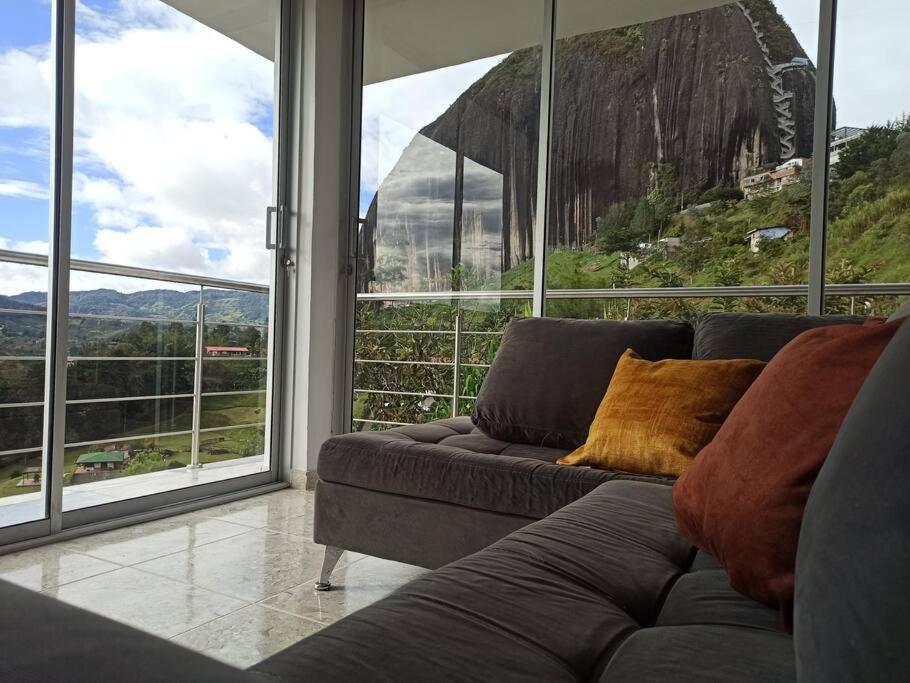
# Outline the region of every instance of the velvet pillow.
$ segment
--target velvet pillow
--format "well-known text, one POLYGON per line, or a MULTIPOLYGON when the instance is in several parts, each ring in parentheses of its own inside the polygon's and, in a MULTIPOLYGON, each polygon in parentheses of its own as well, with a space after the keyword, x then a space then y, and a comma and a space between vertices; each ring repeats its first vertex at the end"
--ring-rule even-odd
POLYGON ((780 608, 785 624, 791 624, 796 549, 803 512, 810 489, 833 443, 839 427, 872 366, 903 321, 864 326, 839 325, 806 331, 788 344, 772 360, 735 407, 711 443, 698 454, 692 466, 674 485, 673 502, 678 528, 693 544, 715 556, 724 566, 735 589, 763 603, 780 608))
POLYGON ((688 468, 699 451, 710 442, 736 403, 766 365, 762 360, 720 360, 706 361, 680 360, 646 361, 629 348, 621 357, 589 431, 586 443, 572 453, 558 460, 558 464, 581 465, 652 475, 679 476, 688 468))

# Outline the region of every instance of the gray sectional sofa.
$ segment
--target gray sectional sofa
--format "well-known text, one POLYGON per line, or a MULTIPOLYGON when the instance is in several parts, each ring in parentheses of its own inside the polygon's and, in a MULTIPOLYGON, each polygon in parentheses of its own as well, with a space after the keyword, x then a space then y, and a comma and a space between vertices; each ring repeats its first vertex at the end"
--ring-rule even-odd
MULTIPOLYGON (((395 492, 363 488, 364 496, 386 496, 373 507, 390 515, 372 526, 386 535, 406 534, 411 512, 418 525, 435 520, 438 535, 453 538, 453 556, 501 533, 506 537, 422 577, 385 598, 243 672, 110 621, 7 584, 0 584, 0 627, 3 633, 0 680, 139 681, 511 681, 770 681, 901 680, 910 667, 910 498, 907 494, 910 446, 910 325, 904 325, 887 348, 854 403, 810 497, 803 524, 796 573, 795 625, 792 635, 779 627, 777 613, 734 592, 714 558, 695 550, 676 532, 668 484, 610 476, 600 483, 568 481, 557 483, 563 496, 577 486, 582 497, 534 522, 547 508, 527 505, 517 514, 395 492), (472 529, 472 522, 493 525, 491 530, 472 529), (443 511, 452 511, 452 526, 443 511)), ((352 435, 349 451, 364 459, 371 445, 446 459, 445 476, 464 472, 459 465, 480 455, 522 461, 514 469, 530 483, 535 469, 555 467, 542 458, 484 453, 433 442, 428 444, 405 433, 400 436, 352 435)), ((446 557, 440 542, 412 549, 391 539, 371 542, 389 555, 408 556, 432 567, 446 557)), ((341 507, 316 519, 322 538, 368 544, 363 533, 347 537, 341 507)), ((319 505, 337 495, 354 495, 357 467, 320 470, 352 477, 346 482, 325 482, 319 505)), ((500 493, 513 502, 498 473, 476 479, 497 491, 479 489, 475 499, 492 508, 500 493)), ((771 335, 753 336, 756 320, 739 319, 745 344, 765 344, 771 335)), ((449 425, 440 425, 435 434, 468 437, 449 425)), ((402 458, 391 473, 418 474, 402 458)), ((367 505, 354 498, 352 514, 360 518, 367 505)), ((421 491, 441 495, 428 476, 421 491)), ((712 334, 714 354, 727 343, 712 334)), ((370 476, 374 488, 393 476, 370 476)), ((420 541, 429 532, 408 535, 420 541)), ((454 487, 467 496, 470 486, 454 487)))
POLYGON ((468 416, 382 431, 347 434, 327 440, 319 455, 315 515, 315 541, 329 548, 319 588, 329 588, 331 568, 344 549, 434 569, 474 552, 588 494, 610 480, 632 480, 670 485, 672 480, 618 472, 556 465, 555 460, 581 445, 620 355, 630 347, 649 360, 668 358, 722 359, 751 358, 767 361, 795 336, 816 326, 863 323, 862 317, 775 314, 720 313, 703 316, 695 325, 674 321, 584 321, 553 319, 524 319, 511 322, 479 397, 473 418, 483 427, 495 425, 513 441, 488 437, 468 416), (522 428, 501 426, 504 421, 522 428))

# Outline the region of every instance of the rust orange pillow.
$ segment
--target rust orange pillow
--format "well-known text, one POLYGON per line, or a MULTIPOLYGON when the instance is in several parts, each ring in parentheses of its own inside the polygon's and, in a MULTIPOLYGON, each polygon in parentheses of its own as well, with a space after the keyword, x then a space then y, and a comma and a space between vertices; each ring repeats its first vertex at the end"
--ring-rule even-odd
POLYGON ((754 360, 665 360, 655 362, 644 360, 629 348, 620 359, 591 426, 585 444, 556 462, 567 465, 586 465, 598 468, 665 476, 678 476, 686 471, 699 451, 710 442, 737 402, 764 368, 765 362, 754 360))
POLYGON ((697 457, 692 467, 674 484, 673 503, 678 528, 691 543, 714 555, 726 569, 733 588, 761 602, 779 608, 785 625, 792 618, 795 560, 803 512, 809 493, 847 412, 871 368, 903 321, 880 324, 842 325, 812 329, 798 336, 780 351, 734 409, 712 442, 697 457))

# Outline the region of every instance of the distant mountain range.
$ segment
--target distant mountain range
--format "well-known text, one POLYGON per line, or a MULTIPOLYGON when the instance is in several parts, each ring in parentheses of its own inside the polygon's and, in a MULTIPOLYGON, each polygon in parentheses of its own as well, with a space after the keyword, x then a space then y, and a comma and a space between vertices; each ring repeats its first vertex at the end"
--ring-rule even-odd
MULTIPOLYGON (((153 289, 130 293, 124 293, 109 289, 84 290, 70 293, 70 313, 191 320, 195 319, 199 295, 196 291, 184 292, 161 289, 153 289)), ((205 290, 206 320, 215 321, 265 323, 268 319, 268 295, 259 293, 217 290, 205 290)), ((42 310, 46 308, 47 295, 43 292, 27 292, 11 296, 0 296, 0 308, 20 310, 42 310)))

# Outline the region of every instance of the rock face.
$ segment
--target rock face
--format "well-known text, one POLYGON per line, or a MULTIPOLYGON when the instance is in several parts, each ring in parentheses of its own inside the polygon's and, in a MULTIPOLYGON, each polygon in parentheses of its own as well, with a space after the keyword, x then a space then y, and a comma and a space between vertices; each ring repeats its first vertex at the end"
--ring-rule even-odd
MULTIPOLYGON (((574 36, 557 41, 550 138, 551 142, 548 244, 575 247, 592 240, 596 221, 613 203, 641 198, 649 188, 649 167, 655 163, 671 165, 682 187, 691 193, 735 183, 754 170, 792 157, 811 157, 815 77, 814 66, 770 0, 749 0, 641 25, 574 36)), ((455 264, 484 281, 532 257, 536 194, 540 48, 514 52, 461 95, 442 116, 421 130, 379 189, 360 234, 360 291, 445 290, 453 286, 450 272, 455 264)))

